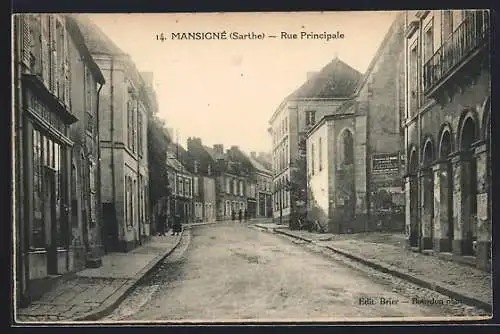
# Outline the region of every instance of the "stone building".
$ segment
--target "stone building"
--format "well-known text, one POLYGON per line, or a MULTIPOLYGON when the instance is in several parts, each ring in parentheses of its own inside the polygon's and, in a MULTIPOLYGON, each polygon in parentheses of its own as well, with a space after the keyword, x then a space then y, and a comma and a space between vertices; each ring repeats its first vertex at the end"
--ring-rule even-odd
POLYGON ((148 92, 149 84, 145 83, 130 57, 121 50, 94 24, 84 15, 76 15, 75 18, 84 36, 87 45, 102 72, 107 83, 101 91, 99 131, 100 135, 101 165, 101 177, 102 215, 105 225, 103 232, 105 251, 128 251, 140 245, 150 236, 148 200, 147 117, 152 111, 154 102, 148 92))
POLYGON ((70 64, 72 78, 71 83, 71 107, 74 114, 79 120, 71 126, 70 134, 73 141, 72 160, 71 226, 73 238, 72 243, 75 250, 75 266, 79 263, 89 266, 100 266, 104 249, 101 236, 102 230, 100 184, 99 116, 99 94, 105 82, 102 73, 92 58, 85 44, 84 39, 73 17, 66 15, 67 28, 72 37, 69 44, 70 64))
POLYGON ((179 155, 176 151, 168 150, 166 160, 167 172, 170 190, 170 194, 168 201, 167 217, 169 225, 172 225, 174 218, 178 215, 183 224, 191 223, 194 222, 193 197, 193 176, 180 160, 179 155))
MULTIPOLYGON (((93 103, 83 111, 81 102, 93 97, 94 103, 98 100, 97 83, 103 84, 102 75, 90 56, 88 49, 81 41, 81 32, 65 15, 53 14, 23 14, 14 16, 13 57, 13 90, 14 94, 12 123, 13 133, 13 171, 14 235, 16 270, 16 301, 21 307, 39 297, 62 275, 82 268, 89 253, 99 247, 98 233, 99 217, 88 220, 72 220, 74 212, 91 198, 92 190, 77 198, 76 204, 72 206, 72 199, 78 190, 72 177, 78 173, 96 171, 78 159, 72 159, 72 155, 79 152, 81 148, 74 140, 81 137, 74 135, 72 127, 78 120, 83 124, 82 111, 97 114, 97 104, 93 103), (81 76, 78 71, 86 68, 88 76, 81 76), (76 238, 87 247, 79 247, 76 238), (75 59, 80 59, 80 64, 75 65, 75 59)), ((91 160, 96 162, 98 155, 94 142, 86 146, 92 150, 91 160)))
POLYGON ((234 146, 224 152, 224 148, 222 144, 216 144, 212 148, 204 146, 205 150, 209 153, 214 165, 214 171, 216 194, 216 220, 227 220, 238 219, 238 215, 241 210, 242 214, 247 208, 246 185, 247 179, 250 173, 250 167, 245 163, 248 161, 242 161, 241 156, 242 155, 237 146, 234 146))
MULTIPOLYGON (((285 99, 274 113, 270 120, 270 132, 272 136, 273 174, 273 218, 278 223, 288 224, 295 211, 300 210, 296 207, 297 201, 304 201, 300 198, 292 198, 290 190, 288 186, 294 178, 293 173, 296 168, 303 172, 305 167, 297 163, 300 156, 300 145, 305 139, 306 132, 314 126, 318 120, 322 119, 325 115, 329 115, 351 98, 361 78, 360 73, 336 57, 318 73, 310 73, 306 82, 294 92, 285 99)), ((305 188, 306 184, 300 185, 305 188)))
POLYGON ((255 175, 254 181, 256 205, 254 210, 249 210, 252 218, 272 218, 272 201, 271 197, 272 191, 272 170, 266 166, 265 162, 262 162, 263 158, 262 155, 257 156, 256 152, 250 152, 250 156, 248 157, 253 166, 255 175))
POLYGON ((196 222, 213 222, 216 218, 216 191, 214 175, 213 173, 214 163, 210 155, 205 149, 200 138, 194 137, 187 140, 188 153, 189 157, 186 165, 188 169, 193 175, 193 187, 194 215, 196 222))
MULTIPOLYGON (((404 83, 404 40, 403 36, 404 16, 399 14, 395 19, 366 71, 352 91, 344 95, 345 99, 336 105, 330 104, 327 111, 309 130, 306 135, 308 195, 308 220, 318 222, 323 229, 335 233, 349 233, 365 231, 386 230, 404 231, 404 225, 401 156, 401 141, 402 135, 400 117, 404 107, 404 96, 402 92, 404 83)), ((332 79, 325 84, 330 85, 344 76, 341 71, 326 72, 328 66, 318 75, 327 75, 332 79)))
POLYGON ((489 49, 490 35, 489 13, 485 10, 427 10, 405 12, 405 32, 406 82, 405 89, 406 105, 404 118, 405 136, 405 153, 407 165, 405 181, 406 201, 406 229, 410 247, 416 251, 434 252, 439 256, 475 264, 481 268, 489 268, 491 261, 491 172, 490 168, 491 150, 490 136, 491 118, 490 98, 491 94, 491 77, 489 49))

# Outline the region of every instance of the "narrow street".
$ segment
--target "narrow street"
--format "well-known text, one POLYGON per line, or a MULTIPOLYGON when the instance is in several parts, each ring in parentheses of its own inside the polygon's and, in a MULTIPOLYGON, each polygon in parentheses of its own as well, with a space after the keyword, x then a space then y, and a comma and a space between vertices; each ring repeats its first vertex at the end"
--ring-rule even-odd
POLYGON ((300 245, 280 236, 267 233, 239 223, 222 223, 217 225, 198 227, 186 231, 178 248, 124 300, 114 312, 101 320, 108 321, 169 320, 210 321, 242 320, 246 319, 282 321, 295 319, 310 320, 340 320, 348 318, 401 317, 432 317, 466 315, 480 315, 481 311, 461 304, 432 306, 412 304, 412 298, 443 299, 447 297, 392 278, 384 278, 382 273, 374 272, 348 264, 348 260, 323 254, 312 246, 300 245), (381 305, 382 298, 389 303, 381 305))

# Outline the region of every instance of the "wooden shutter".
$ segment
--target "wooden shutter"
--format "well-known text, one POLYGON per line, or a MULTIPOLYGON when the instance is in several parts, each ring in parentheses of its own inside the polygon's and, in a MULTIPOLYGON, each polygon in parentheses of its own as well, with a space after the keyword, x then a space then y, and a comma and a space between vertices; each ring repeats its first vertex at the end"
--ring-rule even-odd
POLYGON ((65 28, 65 24, 63 24, 64 38, 64 51, 65 49, 64 56, 64 71, 63 69, 64 77, 64 102, 66 106, 70 107, 70 98, 71 84, 70 61, 70 36, 65 28))
POLYGON ((42 75, 43 81, 48 90, 50 88, 50 45, 49 40, 50 42, 49 29, 49 22, 48 15, 44 14, 40 14, 41 34, 41 55, 42 75))
POLYGON ((49 55, 50 63, 50 78, 49 82, 50 90, 55 96, 57 92, 57 80, 58 76, 57 65, 56 40, 56 36, 55 19, 53 15, 48 15, 49 40, 50 56, 49 55))
POLYGON ((31 51, 32 45, 31 22, 31 14, 21 14, 22 30, 22 60, 25 65, 29 67, 31 66, 31 51))

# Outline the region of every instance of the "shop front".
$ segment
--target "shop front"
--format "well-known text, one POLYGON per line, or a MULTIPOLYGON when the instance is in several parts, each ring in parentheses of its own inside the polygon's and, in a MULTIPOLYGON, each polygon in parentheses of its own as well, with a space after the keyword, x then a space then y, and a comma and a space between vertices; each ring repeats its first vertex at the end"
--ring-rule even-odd
POLYGON ((68 136, 68 128, 76 119, 66 108, 56 100, 45 89, 36 89, 36 78, 26 78, 26 86, 23 90, 23 122, 24 128, 22 142, 24 155, 23 160, 23 178, 22 183, 24 220, 19 223, 22 224, 21 247, 18 248, 22 255, 19 259, 22 274, 26 285, 21 289, 24 299, 35 299, 44 291, 44 287, 54 278, 73 270, 73 260, 71 247, 70 208, 69 198, 70 190, 71 152, 72 143, 68 136))

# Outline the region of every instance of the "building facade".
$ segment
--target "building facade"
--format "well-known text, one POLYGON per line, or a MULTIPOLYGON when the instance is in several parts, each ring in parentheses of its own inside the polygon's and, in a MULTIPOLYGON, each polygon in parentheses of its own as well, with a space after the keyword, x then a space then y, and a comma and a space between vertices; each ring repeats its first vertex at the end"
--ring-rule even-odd
POLYGON ((250 152, 249 160, 250 160, 254 168, 255 172, 255 176, 253 185, 255 188, 255 195, 256 203, 255 210, 250 210, 251 217, 256 218, 272 218, 272 201, 271 197, 272 193, 272 171, 261 162, 263 156, 257 156, 256 152, 250 152))
POLYGON ((170 226, 172 225, 177 215, 183 224, 192 223, 195 219, 194 213, 193 190, 193 176, 178 159, 175 154, 171 152, 167 152, 166 162, 168 179, 170 188, 170 194, 168 201, 167 219, 170 226))
POLYGON ((491 178, 490 162, 491 156, 490 132, 491 122, 490 118, 491 74, 489 53, 490 27, 488 10, 433 10, 429 11, 406 11, 405 16, 406 33, 405 38, 406 76, 405 89, 405 154, 407 164, 405 182, 406 204, 406 229, 409 245, 415 250, 436 252, 440 256, 449 257, 458 261, 472 262, 481 268, 489 268, 491 261, 491 178))
POLYGON ((72 244, 75 251, 75 266, 80 267, 84 265, 91 266, 100 266, 102 262, 100 258, 104 252, 101 234, 102 230, 100 185, 99 115, 99 93, 105 82, 102 73, 92 58, 85 44, 84 39, 73 17, 66 16, 66 26, 72 37, 69 42, 69 48, 71 75, 71 90, 70 94, 73 112, 79 120, 70 127, 70 135, 73 142, 71 180, 72 178, 71 209, 72 244))
POLYGON ((404 16, 400 14, 395 19, 353 95, 337 108, 333 109, 307 132, 308 219, 319 223, 323 229, 335 233, 347 233, 382 230, 404 231, 404 209, 401 161, 401 144, 402 140, 401 117, 404 106, 404 96, 402 92, 404 85, 404 16))
MULTIPOLYGON (((280 224, 289 224, 291 219, 305 204, 305 196, 300 196, 290 191, 290 185, 299 178, 296 174, 305 173, 305 166, 298 161, 303 154, 301 146, 305 140, 306 132, 315 125, 317 121, 326 115, 333 113, 338 108, 351 98, 362 76, 359 72, 337 58, 332 61, 318 73, 312 73, 308 76, 308 80, 298 89, 284 100, 270 119, 270 132, 272 136, 273 184, 273 219, 280 224)), ((306 190, 307 185, 305 181, 296 187, 306 190)))
MULTIPOLYGON (((20 306, 28 305, 30 301, 39 297, 59 276, 82 268, 86 261, 77 261, 87 258, 88 253, 99 248, 98 231, 98 216, 93 220, 72 220, 74 212, 97 192, 88 192, 73 204, 72 199, 82 181, 74 183, 76 173, 86 170, 94 172, 96 167, 87 165, 73 155, 81 153, 81 146, 73 140, 82 137, 74 135, 75 124, 81 114, 81 101, 92 97, 97 100, 97 83, 104 83, 84 44, 74 48, 81 40, 80 31, 62 14, 23 14, 14 17, 13 60, 14 67, 13 76, 13 159, 14 163, 13 174, 14 227, 16 282, 16 299, 20 306), (80 76, 74 63, 74 59, 81 59, 81 66, 89 71, 87 78, 80 76), (76 238, 84 244, 83 248, 79 247, 76 238)), ((87 145, 92 151, 91 160, 95 161, 97 157, 95 142, 87 145)), ((98 105, 92 103, 84 110, 96 114, 98 105)))
POLYGON ((194 211, 195 221, 200 222, 212 222, 216 220, 216 191, 215 180, 213 174, 213 169, 215 164, 210 155, 205 149, 200 138, 195 137, 187 139, 188 155, 186 167, 193 175, 193 185, 194 211))
POLYGON ((105 251, 128 251, 140 245, 148 239, 150 233, 149 220, 149 210, 147 210, 148 161, 147 156, 147 117, 151 110, 151 101, 144 81, 129 56, 125 54, 94 24, 83 15, 75 16, 89 49, 102 72, 107 83, 101 91, 99 133, 100 131, 101 172, 102 215, 104 222, 103 236, 105 251))

